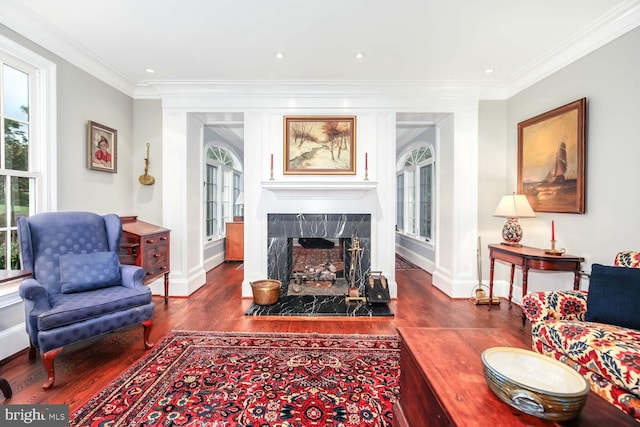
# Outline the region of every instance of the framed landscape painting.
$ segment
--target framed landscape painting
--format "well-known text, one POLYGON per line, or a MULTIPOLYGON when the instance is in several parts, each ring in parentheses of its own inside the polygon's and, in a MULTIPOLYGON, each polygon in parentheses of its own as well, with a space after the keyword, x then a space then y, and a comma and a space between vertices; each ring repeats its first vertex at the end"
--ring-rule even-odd
POLYGON ((89 120, 88 125, 87 148, 88 169, 113 173, 117 173, 117 131, 111 128, 89 120))
POLYGON ((356 141, 356 116, 284 116, 284 174, 297 175, 311 174, 320 175, 354 175, 356 171, 355 159, 356 141))
POLYGON ((518 193, 526 195, 534 211, 543 212, 574 213, 585 214, 585 161, 586 139, 586 97, 519 123, 518 128, 518 193))

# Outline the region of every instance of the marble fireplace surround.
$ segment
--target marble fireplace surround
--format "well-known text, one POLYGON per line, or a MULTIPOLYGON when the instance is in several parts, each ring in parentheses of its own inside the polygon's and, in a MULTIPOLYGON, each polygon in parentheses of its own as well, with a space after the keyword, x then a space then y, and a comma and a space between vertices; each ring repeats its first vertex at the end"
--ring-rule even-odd
POLYGON ((364 292, 364 286, 366 278, 370 270, 371 260, 371 214, 287 214, 273 213, 266 216, 268 221, 267 230, 267 258, 268 278, 280 280, 283 285, 283 294, 286 296, 293 267, 293 240, 300 238, 312 238, 345 239, 345 277, 349 277, 351 260, 349 248, 351 247, 353 237, 357 234, 362 249, 360 258, 356 268, 356 282, 362 293, 364 292))

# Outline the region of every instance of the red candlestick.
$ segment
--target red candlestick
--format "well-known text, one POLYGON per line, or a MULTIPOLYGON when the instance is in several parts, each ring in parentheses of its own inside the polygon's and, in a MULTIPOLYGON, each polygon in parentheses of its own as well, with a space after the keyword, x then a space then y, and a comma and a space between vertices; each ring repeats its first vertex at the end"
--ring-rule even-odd
POLYGON ((368 153, 365 153, 365 169, 368 170, 368 153))
POLYGON ((555 229, 554 222, 552 219, 552 223, 551 232, 552 230, 551 240, 554 241, 555 239, 555 229))
POLYGON ((272 170, 273 168, 273 154, 271 154, 270 159, 270 166, 272 170))

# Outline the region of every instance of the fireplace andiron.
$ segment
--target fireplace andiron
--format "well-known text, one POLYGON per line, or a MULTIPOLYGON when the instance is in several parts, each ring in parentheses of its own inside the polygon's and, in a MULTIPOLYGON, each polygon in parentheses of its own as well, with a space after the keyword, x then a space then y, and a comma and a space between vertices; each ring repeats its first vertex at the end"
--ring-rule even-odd
POLYGON ((349 275, 349 280, 350 286, 348 292, 345 296, 345 302, 349 303, 356 302, 366 302, 366 297, 360 295, 359 289, 356 283, 356 267, 360 265, 360 259, 362 250, 358 236, 354 234, 352 246, 349 250, 351 253, 351 259, 349 275))

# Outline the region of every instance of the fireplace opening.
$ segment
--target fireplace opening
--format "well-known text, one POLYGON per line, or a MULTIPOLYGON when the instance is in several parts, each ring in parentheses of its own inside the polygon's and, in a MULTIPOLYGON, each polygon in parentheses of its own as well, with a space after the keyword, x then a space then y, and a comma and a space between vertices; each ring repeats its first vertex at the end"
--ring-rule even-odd
POLYGON ((346 239, 308 238, 289 239, 292 246, 292 270, 288 288, 288 295, 345 295, 348 291, 349 284, 345 276, 345 247, 349 246, 350 242, 345 243, 346 239))
POLYGON ((268 251, 267 258, 269 278, 280 280, 283 284, 283 295, 295 295, 342 296, 347 294, 352 280, 363 293, 365 280, 370 268, 370 250, 371 218, 370 214, 268 214, 268 251), (352 266, 352 238, 357 235, 362 248, 360 255, 352 266))

